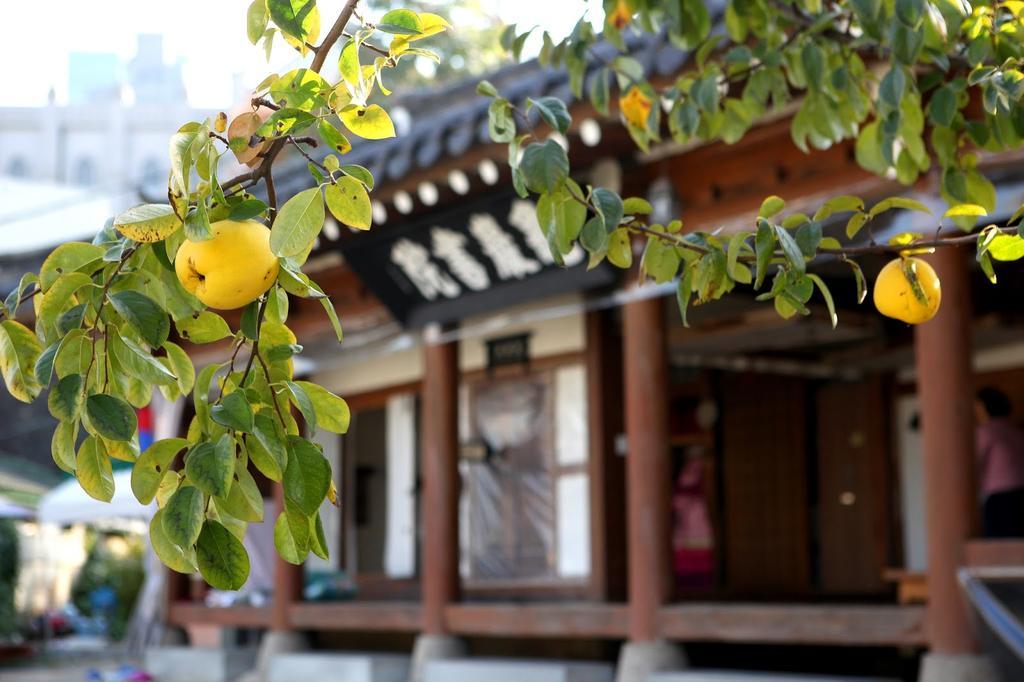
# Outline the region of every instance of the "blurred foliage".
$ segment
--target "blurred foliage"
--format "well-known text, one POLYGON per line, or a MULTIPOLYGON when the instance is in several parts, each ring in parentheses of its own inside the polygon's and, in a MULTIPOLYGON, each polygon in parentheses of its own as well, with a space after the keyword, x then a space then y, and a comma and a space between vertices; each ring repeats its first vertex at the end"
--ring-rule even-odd
POLYGON ((7 637, 17 632, 17 615, 14 602, 15 589, 19 571, 20 552, 19 547, 19 536, 13 521, 6 519, 0 519, 0 638, 7 637))
POLYGON ((112 589, 117 598, 108 622, 108 636, 117 641, 123 637, 144 578, 143 554, 145 549, 140 538, 132 535, 106 535, 91 531, 87 540, 88 552, 86 560, 72 585, 72 601, 82 614, 91 617, 100 615, 93 606, 91 596, 95 590, 106 587, 112 589))

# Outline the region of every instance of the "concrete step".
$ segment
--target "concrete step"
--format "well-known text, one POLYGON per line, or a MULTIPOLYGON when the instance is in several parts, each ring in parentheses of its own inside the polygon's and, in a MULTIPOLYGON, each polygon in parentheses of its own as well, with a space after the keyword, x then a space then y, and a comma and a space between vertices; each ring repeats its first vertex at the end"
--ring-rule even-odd
POLYGON ((689 670, 676 672, 657 673, 648 678, 648 682, 897 682, 896 680, 881 678, 834 676, 812 674, 778 673, 718 670, 689 670))
POLYGON ((531 661, 504 659, 465 659, 461 660, 440 660, 428 662, 425 667, 424 682, 612 682, 614 675, 614 668, 611 664, 562 661, 531 661))
POLYGON ((384 654, 310 652, 308 653, 283 653, 273 655, 270 660, 267 682, 327 682, 331 681, 358 682, 408 682, 410 671, 410 660, 408 656, 384 654))
POLYGON ((159 682, 234 682, 255 666, 258 651, 254 648, 231 648, 169 647, 149 647, 145 653, 145 669, 159 682))

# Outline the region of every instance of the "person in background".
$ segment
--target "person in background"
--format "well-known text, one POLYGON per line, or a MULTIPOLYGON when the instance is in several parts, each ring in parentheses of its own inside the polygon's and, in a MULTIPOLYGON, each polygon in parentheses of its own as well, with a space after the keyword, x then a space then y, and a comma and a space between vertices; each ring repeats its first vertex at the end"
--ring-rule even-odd
POLYGON ((980 496, 982 503, 983 533, 985 537, 1024 537, 1024 434, 1010 419, 1012 408, 1009 398, 1002 392, 993 388, 983 388, 977 394, 975 408, 977 425, 976 438, 976 453, 979 470, 980 496))

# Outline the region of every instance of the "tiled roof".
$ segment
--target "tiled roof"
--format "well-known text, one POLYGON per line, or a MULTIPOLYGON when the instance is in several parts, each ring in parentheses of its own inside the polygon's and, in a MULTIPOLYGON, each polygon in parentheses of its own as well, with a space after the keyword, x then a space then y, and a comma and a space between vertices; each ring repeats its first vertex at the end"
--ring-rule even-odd
MULTIPOLYGON (((343 158, 344 163, 364 165, 373 173, 377 188, 396 182, 419 171, 464 154, 476 146, 490 144, 487 128, 487 111, 490 100, 475 93, 477 83, 484 79, 491 81, 504 96, 519 104, 529 97, 555 96, 570 104, 576 100, 570 88, 568 76, 564 70, 542 67, 536 59, 503 68, 490 74, 475 76, 436 90, 421 90, 392 98, 386 103, 389 110, 405 109, 411 118, 411 126, 397 137, 381 141, 357 142, 352 151, 343 158)), ((670 75, 678 71, 686 61, 688 53, 673 45, 665 35, 636 37, 629 41, 631 56, 641 63, 649 77, 670 75)), ((275 177, 280 202, 309 186, 310 180, 305 161, 296 154, 282 163, 275 177)), ((603 63, 620 53, 609 43, 600 43, 592 49, 593 58, 587 68, 584 92, 588 94, 592 80, 603 63)))

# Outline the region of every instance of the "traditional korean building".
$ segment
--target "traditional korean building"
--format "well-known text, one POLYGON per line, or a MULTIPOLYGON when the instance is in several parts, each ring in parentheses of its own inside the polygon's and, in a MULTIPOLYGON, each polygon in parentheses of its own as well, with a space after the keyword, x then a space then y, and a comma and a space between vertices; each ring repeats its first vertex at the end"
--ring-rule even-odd
MULTIPOLYGON (((1024 419, 1024 362, 1019 267, 1000 270, 998 286, 988 284, 967 251, 945 250, 931 258, 944 284, 943 308, 934 320, 913 330, 856 303, 854 277, 843 262, 825 262, 817 270, 837 297, 840 324, 834 331, 824 309, 786 321, 742 287, 723 301, 691 310, 689 329, 681 324, 672 286, 637 285, 636 274, 600 267, 587 272, 582 256, 556 267, 536 224, 532 203, 513 194, 503 146, 488 142, 485 101, 468 83, 395 99, 412 124, 395 140, 358 145, 345 159, 374 173, 374 228, 355 234, 329 220, 306 271, 330 293, 347 332, 339 347, 317 301, 292 301, 292 319, 312 378, 347 399, 354 416, 347 436, 318 436, 336 471, 342 506, 323 510, 332 559, 295 567, 275 558, 269 602, 212 608, 186 577, 172 575, 167 621, 183 628, 212 624, 303 635, 316 649, 588 660, 619 664, 620 680, 631 682, 657 660, 708 666, 870 674, 914 680, 922 653, 935 654, 924 669, 979 652, 954 573, 959 566, 1024 561, 1024 542, 977 540, 972 404, 977 386, 992 385, 1007 391, 1024 419), (311 577, 345 573, 345 599, 314 600, 311 577)), ((529 63, 504 69, 489 79, 512 100, 553 94, 569 101, 574 123, 567 137, 577 179, 649 198, 661 215, 682 215, 689 229, 749 227, 764 196, 779 193, 793 210, 808 210, 836 192, 877 199, 908 190, 859 169, 850 144, 804 156, 792 146, 787 116, 759 125, 735 146, 662 144, 641 155, 621 125, 573 98, 565 74, 529 63)), ((999 217, 1013 213, 1024 197, 1019 158, 985 157, 982 162, 999 184, 999 217)), ((688 55, 657 41, 634 52, 648 70, 667 79, 684 67, 688 55)), ((934 230, 935 222, 896 211, 874 230, 876 240, 910 229, 934 230)), ((277 175, 280 201, 308 186, 305 163, 297 157, 277 175)), ((934 179, 929 176, 908 192, 943 213, 934 179)), ((869 282, 884 261, 863 259, 869 282)))

